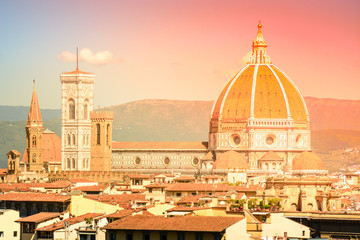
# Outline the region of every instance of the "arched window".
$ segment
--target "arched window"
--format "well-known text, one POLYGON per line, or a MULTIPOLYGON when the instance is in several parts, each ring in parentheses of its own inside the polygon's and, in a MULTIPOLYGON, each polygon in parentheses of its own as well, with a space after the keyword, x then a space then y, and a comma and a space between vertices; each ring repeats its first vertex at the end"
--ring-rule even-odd
POLYGON ((71 167, 71 162, 69 158, 67 160, 67 168, 70 169, 71 167))
POLYGON ((36 148, 36 136, 33 136, 32 139, 32 147, 35 148, 36 148))
POLYGON ((84 119, 88 119, 88 101, 86 98, 84 105, 83 106, 84 112, 83 113, 83 117, 84 119))
POLYGON ((73 99, 69 99, 69 119, 75 119, 75 101, 73 99))
POLYGON ((75 134, 72 135, 73 141, 73 145, 76 145, 76 139, 75 134))
POLYGON ((74 157, 72 160, 72 168, 75 169, 76 167, 76 163, 74 157))
POLYGON ((87 159, 83 158, 83 168, 86 168, 86 160, 87 159))
POLYGON ((32 158, 32 162, 35 163, 36 163, 36 154, 34 153, 32 158))
POLYGON ((71 136, 69 133, 67 136, 67 143, 70 147, 71 143, 71 136))
POLYGON ((100 146, 100 124, 96 124, 97 134, 97 142, 96 140, 98 146, 99 144, 100 146))
POLYGON ((109 134, 110 130, 110 124, 107 124, 107 128, 106 139, 107 145, 111 146, 110 145, 110 132, 109 134))

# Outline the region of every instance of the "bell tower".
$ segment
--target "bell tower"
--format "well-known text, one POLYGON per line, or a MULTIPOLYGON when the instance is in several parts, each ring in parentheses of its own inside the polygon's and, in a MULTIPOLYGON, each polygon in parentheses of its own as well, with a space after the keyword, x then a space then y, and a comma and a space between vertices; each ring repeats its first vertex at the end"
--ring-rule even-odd
POLYGON ((42 143, 43 129, 44 131, 43 124, 36 90, 35 79, 34 82, 34 86, 28 118, 26 126, 26 151, 28 156, 26 165, 27 167, 27 171, 31 171, 40 172, 42 169, 43 160, 42 157, 43 150, 42 143))
POLYGON ((61 95, 61 104, 62 108, 61 123, 62 149, 62 171, 89 171, 90 167, 88 163, 91 157, 90 152, 90 147, 91 125, 90 114, 93 110, 93 103, 94 99, 93 94, 93 88, 95 80, 95 75, 92 73, 84 72, 79 70, 77 60, 77 66, 75 71, 63 73, 60 76, 61 86, 62 90, 61 95))

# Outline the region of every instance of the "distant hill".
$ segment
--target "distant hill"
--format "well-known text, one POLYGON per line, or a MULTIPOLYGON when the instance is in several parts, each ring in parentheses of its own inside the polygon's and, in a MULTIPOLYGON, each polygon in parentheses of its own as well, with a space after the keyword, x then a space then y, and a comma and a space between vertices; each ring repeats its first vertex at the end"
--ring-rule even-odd
MULTIPOLYGON (((29 106, 0 106, 0 121, 17 121, 26 120, 29 112, 29 106)), ((50 119, 59 118, 61 114, 61 110, 59 109, 41 109, 41 113, 43 121, 50 120, 50 119)))
MULTIPOLYGON (((113 136, 113 141, 207 141, 208 137, 209 119, 213 101, 190 101, 168 100, 142 100, 109 107, 100 110, 114 111, 113 136)), ((345 147, 360 145, 360 100, 350 100, 322 99, 310 97, 305 97, 311 119, 312 139, 312 145, 315 152, 327 154, 328 151, 345 147)), ((6 167, 6 159, 5 154, 12 149, 16 149, 23 153, 25 146, 25 126, 27 117, 28 107, 22 107, 0 106, 0 167, 6 167)), ((45 129, 48 128, 60 136, 61 131, 60 110, 41 110, 45 129)))

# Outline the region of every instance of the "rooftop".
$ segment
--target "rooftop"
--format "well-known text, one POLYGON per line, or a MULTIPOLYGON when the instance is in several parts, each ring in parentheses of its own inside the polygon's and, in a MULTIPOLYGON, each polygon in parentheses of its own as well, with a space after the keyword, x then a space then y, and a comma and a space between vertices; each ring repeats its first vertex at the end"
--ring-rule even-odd
POLYGON ((224 217, 194 216, 174 217, 148 216, 136 215, 134 216, 129 216, 113 222, 105 226, 104 229, 115 229, 136 230, 171 231, 181 231, 204 232, 222 232, 222 231, 243 219, 244 218, 232 217, 224 217))
POLYGON ((42 212, 26 217, 16 220, 16 222, 30 222, 37 223, 52 219, 57 217, 61 215, 60 213, 48 212, 42 212))

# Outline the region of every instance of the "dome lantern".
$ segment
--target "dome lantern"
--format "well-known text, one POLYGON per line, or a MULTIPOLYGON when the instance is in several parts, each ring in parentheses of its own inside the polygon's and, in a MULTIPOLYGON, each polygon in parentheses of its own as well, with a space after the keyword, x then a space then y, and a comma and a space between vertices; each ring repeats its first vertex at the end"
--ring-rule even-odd
POLYGON ((271 60, 266 51, 267 45, 266 40, 265 40, 261 31, 262 26, 260 21, 259 20, 258 28, 258 32, 256 37, 252 44, 252 55, 250 56, 248 64, 271 64, 271 60))

